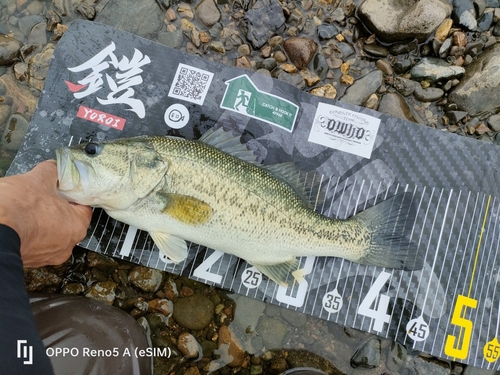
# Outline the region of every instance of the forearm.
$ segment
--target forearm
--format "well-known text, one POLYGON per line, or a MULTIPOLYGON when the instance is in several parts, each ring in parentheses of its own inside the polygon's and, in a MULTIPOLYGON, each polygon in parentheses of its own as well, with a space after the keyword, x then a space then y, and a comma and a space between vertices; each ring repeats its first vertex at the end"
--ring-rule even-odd
POLYGON ((4 364, 0 369, 0 374, 6 373, 11 374, 53 374, 49 358, 45 355, 45 347, 40 339, 33 315, 29 303, 29 299, 24 284, 24 278, 23 265, 20 253, 20 238, 14 230, 6 225, 0 224, 0 342, 0 363, 4 364), (32 364, 22 363, 29 362, 30 351, 28 347, 32 347, 32 364), (27 341, 19 343, 19 339, 27 341), (18 347, 22 349, 18 354, 18 347), (26 357, 24 352, 26 346, 26 357))

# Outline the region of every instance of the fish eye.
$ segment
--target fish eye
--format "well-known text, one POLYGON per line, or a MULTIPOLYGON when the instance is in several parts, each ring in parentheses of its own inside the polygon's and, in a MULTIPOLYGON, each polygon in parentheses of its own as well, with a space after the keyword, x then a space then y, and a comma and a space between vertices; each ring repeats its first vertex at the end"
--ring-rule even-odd
POLYGON ((97 143, 93 142, 89 142, 85 147, 84 150, 87 155, 92 157, 97 155, 100 154, 102 147, 97 143))

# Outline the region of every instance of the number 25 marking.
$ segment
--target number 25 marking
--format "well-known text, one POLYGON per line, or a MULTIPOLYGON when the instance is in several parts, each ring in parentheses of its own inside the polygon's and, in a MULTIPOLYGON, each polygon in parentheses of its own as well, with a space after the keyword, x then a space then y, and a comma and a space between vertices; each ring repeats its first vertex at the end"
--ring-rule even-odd
POLYGON ((448 334, 444 350, 445 354, 451 357, 461 359, 467 359, 471 339, 473 327, 473 322, 461 316, 465 315, 465 311, 467 307, 475 309, 477 305, 477 300, 462 295, 458 295, 452 317, 451 323, 457 326, 461 327, 459 338, 462 337, 461 346, 456 337, 448 334))

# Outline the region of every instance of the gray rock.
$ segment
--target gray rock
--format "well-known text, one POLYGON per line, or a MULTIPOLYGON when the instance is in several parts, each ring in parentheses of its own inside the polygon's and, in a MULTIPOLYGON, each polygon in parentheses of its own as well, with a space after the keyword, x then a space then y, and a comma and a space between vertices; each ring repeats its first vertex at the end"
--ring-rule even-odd
POLYGON ((15 39, 9 36, 0 34, 0 66, 7 66, 12 64, 16 61, 20 54, 20 48, 22 47, 22 43, 15 39))
POLYGON ((450 375, 450 369, 448 364, 444 362, 437 360, 433 360, 429 358, 416 357, 414 360, 414 368, 417 374, 421 374, 444 375, 450 375))
POLYGON ((274 35, 285 24, 285 19, 282 8, 277 0, 263 0, 255 2, 251 9, 245 12, 244 20, 246 21, 248 29, 247 38, 253 46, 254 48, 258 49, 268 42, 269 38, 274 35))
POLYGON ((339 33, 339 32, 335 26, 331 25, 325 25, 321 24, 323 25, 318 26, 318 35, 320 39, 324 40, 333 38, 333 37, 339 33))
POLYGON ((221 14, 214 0, 202 0, 195 8, 195 16, 206 26, 210 27, 217 23, 221 19, 221 14))
POLYGON ((356 52, 350 43, 338 43, 337 46, 340 51, 341 51, 342 57, 345 61, 347 59, 356 53, 356 52))
POLYGON ((442 80, 446 80, 460 76, 465 73, 465 69, 461 67, 448 65, 448 63, 440 59, 429 57, 431 58, 424 58, 411 69, 411 78, 417 80, 428 80, 432 82, 442 80))
POLYGON ((163 25, 164 13, 155 0, 144 0, 140 1, 132 0, 110 0, 105 6, 103 10, 96 16, 95 21, 119 28, 119 29, 150 39, 154 39, 156 35, 163 25))
POLYGON ((185 328, 195 330, 201 330, 208 326, 212 320, 215 307, 213 302, 205 296, 199 294, 195 294, 188 297, 178 299, 174 304, 173 319, 180 325, 185 328))
POLYGON ((424 89, 418 84, 415 85, 415 90, 413 94, 416 99, 422 102, 431 102, 439 99, 444 95, 444 91, 443 90, 439 88, 431 87, 424 89))
POLYGON ((262 338, 266 349, 278 349, 283 347, 283 343, 286 335, 288 331, 288 326, 279 320, 275 318, 264 316, 262 316, 258 323, 256 331, 262 338))
POLYGON ((364 344, 361 348, 357 350, 353 357, 351 359, 351 366, 355 367, 370 368, 374 368, 380 366, 381 356, 381 349, 380 340, 373 338, 364 344))
POLYGON ((478 21, 478 23, 477 25, 479 29, 483 31, 487 31, 489 29, 493 22, 493 12, 486 12, 488 13, 484 13, 478 21))
POLYGON ((402 96, 396 93, 386 93, 382 98, 380 102, 378 107, 378 111, 395 117, 407 120, 414 122, 417 122, 417 120, 413 115, 410 108, 402 96))
POLYGON ((251 298, 244 296, 238 296, 236 300, 236 309, 234 315, 234 322, 242 331, 246 331, 247 327, 254 331, 257 325, 259 319, 263 312, 266 307, 265 303, 256 299, 251 298))
POLYGON ((284 319, 293 326, 298 327, 300 327, 305 325, 307 321, 307 315, 290 309, 283 308, 281 311, 281 317, 284 319))
POLYGON ((281 71, 276 78, 284 82, 286 82, 300 89, 304 89, 306 85, 304 78, 299 74, 290 74, 284 71, 281 71))
POLYGON ((495 132, 500 132, 500 115, 493 115, 488 118, 488 124, 492 130, 497 131, 495 132))
POLYGON ((406 360, 407 352, 406 348, 401 344, 397 342, 393 341, 391 345, 389 353, 387 357, 386 366, 391 371, 398 371, 402 367, 406 360))
POLYGON ((30 30, 27 43, 31 45, 41 45, 43 46, 47 44, 47 35, 46 31, 47 27, 47 23, 44 21, 36 24, 30 30))
POLYGON ((317 75, 322 80, 326 78, 329 69, 328 64, 324 56, 318 53, 316 54, 315 54, 312 60, 309 65, 309 69, 317 75))
POLYGON ((341 99, 343 102, 356 105, 363 105, 368 99, 370 95, 377 91, 383 83, 383 73, 378 69, 369 73, 365 76, 355 81, 354 84, 347 89, 344 95, 341 99))
POLYGON ((28 127, 29 121, 22 115, 18 113, 12 114, 7 121, 1 140, 1 144, 4 149, 14 151, 18 150, 26 133, 28 127))
POLYGON ((473 1, 467 0, 461 0, 459 1, 453 1, 453 8, 452 17, 455 23, 459 24, 471 30, 477 30, 476 12, 474 6, 473 1))
POLYGON ((399 93, 404 96, 408 96, 412 94, 415 90, 416 85, 414 81, 401 77, 396 77, 394 80, 394 86, 399 93))
POLYGON ((174 31, 160 31, 158 34, 158 40, 161 44, 174 48, 178 48, 182 45, 183 39, 183 34, 181 29, 178 29, 174 31))
POLYGON ((500 45, 497 45, 486 51, 474 62, 467 68, 467 72, 456 87, 449 93, 449 100, 457 105, 459 109, 466 111, 472 116, 484 111, 488 111, 495 113, 500 107, 500 45))
POLYGON ((18 26, 22 33, 23 33, 27 38, 29 34, 32 27, 38 23, 43 22, 45 21, 44 17, 40 15, 28 15, 30 16, 26 16, 19 19, 18 26))
POLYGON ((446 111, 446 116, 449 118, 450 122, 452 125, 456 124, 461 120, 467 115, 467 112, 463 111, 448 111, 447 113, 446 111))
POLYGON ((382 1, 376 0, 365 0, 358 8, 358 16, 372 33, 374 33, 382 40, 386 42, 395 42, 410 38, 416 38, 422 42, 440 25, 442 21, 450 15, 453 7, 445 0, 411 0, 407 1, 391 0, 382 1))

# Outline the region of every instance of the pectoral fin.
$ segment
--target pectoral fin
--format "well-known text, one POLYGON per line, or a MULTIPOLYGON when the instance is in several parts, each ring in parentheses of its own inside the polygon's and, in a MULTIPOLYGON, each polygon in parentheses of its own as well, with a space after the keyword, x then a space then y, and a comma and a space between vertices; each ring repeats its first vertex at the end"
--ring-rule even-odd
POLYGON ((200 225, 206 223, 212 215, 212 209, 209 205, 202 201, 192 197, 178 194, 164 194, 167 198, 167 203, 163 211, 165 213, 177 220, 185 224, 194 225, 200 225))
POLYGON ((166 233, 162 232, 149 232, 150 235, 157 246, 169 259, 176 263, 183 261, 187 256, 187 245, 184 240, 166 233))
POLYGON ((299 282, 303 280, 303 276, 301 272, 297 269, 299 265, 299 261, 295 258, 293 260, 286 262, 270 265, 252 264, 257 268, 264 274, 274 281, 278 284, 287 287, 292 280, 292 277, 296 279, 299 282))

